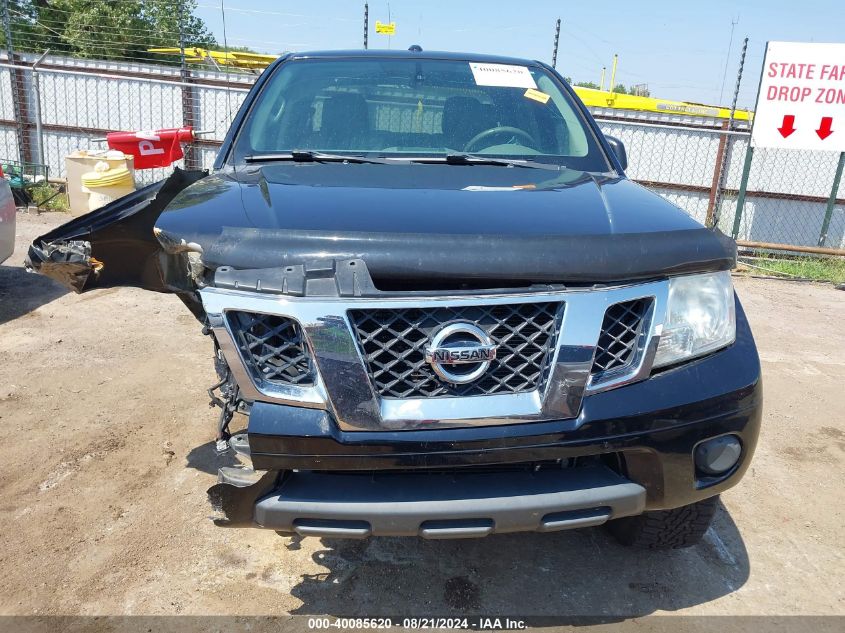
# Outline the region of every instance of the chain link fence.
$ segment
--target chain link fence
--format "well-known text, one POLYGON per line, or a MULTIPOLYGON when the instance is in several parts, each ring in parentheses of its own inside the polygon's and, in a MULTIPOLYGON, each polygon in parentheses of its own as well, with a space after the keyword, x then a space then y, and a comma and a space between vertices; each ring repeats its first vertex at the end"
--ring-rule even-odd
MULTIPOLYGON (((231 121, 254 80, 252 75, 192 70, 186 74, 174 66, 74 59, 47 55, 34 69, 38 56, 31 54, 0 55, 0 160, 45 166, 48 178, 60 179, 65 176, 65 157, 76 150, 104 149, 105 145, 101 140, 111 131, 131 131, 190 126, 206 133, 187 146, 184 158, 175 164, 187 168, 210 168, 231 121)), ((135 172, 139 184, 148 184, 164 178, 171 169, 148 169, 135 172)))
POLYGON ((727 199, 719 227, 739 240, 761 244, 792 245, 814 248, 845 250, 845 192, 841 188, 842 155, 832 152, 814 152, 798 150, 755 148, 749 153, 747 139, 743 142, 738 158, 745 163, 739 174, 734 172, 728 186, 732 188, 731 197, 727 199))
POLYGON ((737 169, 733 157, 737 139, 747 137, 748 131, 727 131, 719 127, 719 122, 665 124, 641 119, 627 119, 620 117, 611 117, 601 113, 594 113, 603 133, 620 139, 625 145, 629 160, 628 176, 659 193, 683 209, 702 224, 713 225, 717 210, 718 185, 721 161, 726 160, 729 173, 737 169))

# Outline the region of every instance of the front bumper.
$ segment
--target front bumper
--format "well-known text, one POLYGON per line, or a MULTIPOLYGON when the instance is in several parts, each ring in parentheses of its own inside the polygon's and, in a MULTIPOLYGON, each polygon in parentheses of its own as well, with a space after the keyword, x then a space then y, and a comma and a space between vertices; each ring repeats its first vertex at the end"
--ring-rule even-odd
POLYGON ((432 539, 480 537, 493 533, 528 531, 546 532, 598 525, 613 517, 629 516, 642 512, 645 502, 645 488, 627 480, 605 467, 589 467, 556 471, 507 473, 460 473, 344 474, 300 472, 288 474, 274 492, 258 501, 255 507, 255 522, 262 527, 308 536, 362 538, 372 535, 415 536, 432 539))
POLYGON ((268 471, 259 485, 240 487, 222 482, 209 491, 226 516, 219 525, 248 525, 320 535, 414 534, 479 535, 493 531, 541 530, 596 523, 649 510, 676 508, 717 494, 736 484, 745 472, 755 448, 762 416, 762 387, 758 355, 746 318, 738 305, 736 343, 713 355, 655 374, 647 380, 584 398, 579 418, 501 426, 416 431, 342 432, 325 411, 256 402, 251 411, 248 432, 251 457, 255 469, 268 471), (728 434, 737 435, 743 447, 739 462, 728 472, 715 478, 697 471, 694 461, 695 447, 704 440, 728 434), (469 467, 543 462, 612 455, 603 465, 535 473, 493 472, 475 475, 469 467), (521 518, 511 520, 513 508, 521 508, 521 518), (446 497, 432 497, 431 492, 443 489, 446 497), (598 484, 587 471, 606 479, 598 484), (424 532, 435 525, 443 531, 424 532), (620 498, 612 490, 625 490, 620 498))

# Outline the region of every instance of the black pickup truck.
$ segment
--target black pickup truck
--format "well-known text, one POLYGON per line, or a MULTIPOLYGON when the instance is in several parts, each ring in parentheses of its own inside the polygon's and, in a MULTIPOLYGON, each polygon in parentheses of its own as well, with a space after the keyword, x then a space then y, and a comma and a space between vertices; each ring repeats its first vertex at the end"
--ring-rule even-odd
POLYGON ((414 46, 410 51, 350 51, 286 54, 262 74, 240 108, 211 172, 181 172, 42 236, 29 249, 29 265, 76 289, 125 285, 178 294, 212 339, 219 382, 209 391, 220 410, 217 449, 239 455, 242 466, 222 468, 209 494, 220 526, 249 526, 314 536, 410 535, 431 538, 477 537, 495 533, 557 530, 605 524, 622 543, 651 548, 690 546, 706 532, 721 492, 738 483, 753 456, 761 420, 762 390, 757 350, 729 274, 735 262, 735 244, 624 176, 627 160, 622 142, 604 135, 564 79, 540 61, 424 51, 414 46))

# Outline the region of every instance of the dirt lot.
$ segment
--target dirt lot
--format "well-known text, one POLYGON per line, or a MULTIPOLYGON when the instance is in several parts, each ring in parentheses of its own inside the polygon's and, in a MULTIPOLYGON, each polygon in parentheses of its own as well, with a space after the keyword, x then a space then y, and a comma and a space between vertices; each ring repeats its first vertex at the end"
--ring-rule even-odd
POLYGON ((48 279, 25 273, 21 265, 28 240, 65 219, 59 215, 19 216, 17 253, 0 268, 0 423, 5 435, 6 458, 0 461, 0 614, 362 614, 487 613, 644 615, 659 612, 710 614, 845 614, 843 528, 845 439, 845 293, 829 286, 748 279, 735 280, 759 344, 765 374, 766 412, 760 447, 746 479, 722 497, 724 505, 704 543, 686 551, 643 554, 617 546, 600 528, 544 535, 498 536, 476 541, 438 542, 382 538, 359 542, 281 537, 270 531, 216 529, 207 519, 205 489, 214 482, 218 459, 211 448, 216 416, 203 391, 214 381, 208 340, 178 299, 125 288, 72 295, 48 279))

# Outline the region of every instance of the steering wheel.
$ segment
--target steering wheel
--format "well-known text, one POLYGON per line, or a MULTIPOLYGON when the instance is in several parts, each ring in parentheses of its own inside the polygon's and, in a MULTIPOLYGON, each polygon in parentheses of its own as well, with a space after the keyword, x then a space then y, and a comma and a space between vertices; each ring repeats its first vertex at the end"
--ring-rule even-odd
POLYGON ((482 131, 476 135, 465 144, 464 151, 470 152, 483 140, 489 137, 506 134, 519 136, 524 140, 528 142, 528 146, 535 150, 536 141, 532 136, 523 130, 515 127, 507 126, 499 126, 482 131))

